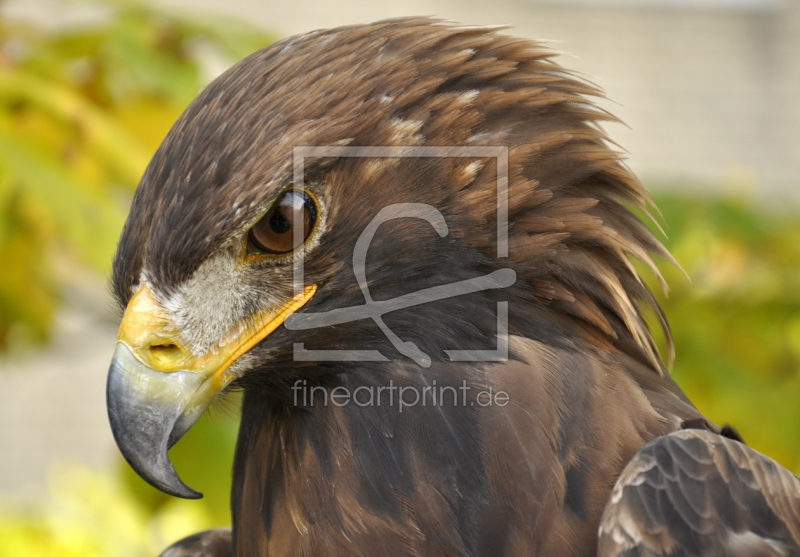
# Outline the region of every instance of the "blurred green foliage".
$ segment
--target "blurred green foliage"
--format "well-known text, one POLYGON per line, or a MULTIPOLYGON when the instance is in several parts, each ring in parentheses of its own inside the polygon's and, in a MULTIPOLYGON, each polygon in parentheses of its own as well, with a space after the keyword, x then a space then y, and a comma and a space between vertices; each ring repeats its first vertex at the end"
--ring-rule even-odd
POLYGON ((50 497, 36 507, 22 509, 17 506, 0 506, 0 557, 153 557, 175 540, 213 525, 205 505, 173 498, 154 513, 131 493, 118 477, 109 473, 98 473, 76 465, 62 465, 52 473, 50 497))
POLYGON ((748 444, 779 461, 795 473, 800 472, 800 209, 757 208, 745 198, 732 197, 708 199, 685 196, 660 196, 655 199, 667 223, 665 243, 686 272, 690 280, 674 267, 662 266, 671 289, 669 296, 661 300, 672 327, 676 348, 673 376, 700 410, 719 424, 730 423, 740 431, 748 444))
MULTIPOLYGON (((172 16, 135 5, 105 5, 103 22, 89 27, 45 32, 37 27, 0 20, 0 297, 0 351, 15 341, 44 341, 58 302, 59 284, 68 278, 58 271, 67 260, 107 274, 129 199, 146 163, 173 122, 214 72, 270 42, 268 37, 243 25, 222 21, 207 22, 172 16)), ((672 290, 662 301, 673 328, 677 352, 673 375, 698 407, 715 422, 735 424, 750 444, 800 473, 800 222, 798 210, 775 212, 733 197, 706 199, 663 194, 655 199, 667 224, 667 244, 690 278, 668 264, 662 266, 672 290)), ((0 503, 0 556, 152 556, 170 542, 193 531, 229 523, 230 472, 237 425, 234 398, 196 425, 170 454, 186 483, 206 493, 202 502, 173 499, 147 486, 125 465, 101 475, 79 467, 59 467, 52 478, 50 499, 28 507, 0 503)))
POLYGON ((203 500, 184 500, 169 496, 151 487, 142 480, 120 459, 119 467, 99 473, 73 463, 58 463, 53 467, 49 480, 49 495, 46 500, 23 504, 0 501, 0 557, 154 557, 176 540, 201 530, 230 524, 229 498, 234 447, 238 422, 235 416, 236 395, 214 406, 170 453, 170 457, 186 483, 204 492, 203 500))
POLYGON ((101 272, 107 272, 132 193, 148 161, 173 122, 214 71, 215 65, 224 67, 271 42, 267 36, 244 25, 223 21, 188 20, 131 4, 97 5, 104 22, 87 27, 46 31, 38 27, 0 19, 0 263, 0 352, 13 341, 45 341, 58 299, 60 277, 57 271, 59 261, 77 260, 101 272))

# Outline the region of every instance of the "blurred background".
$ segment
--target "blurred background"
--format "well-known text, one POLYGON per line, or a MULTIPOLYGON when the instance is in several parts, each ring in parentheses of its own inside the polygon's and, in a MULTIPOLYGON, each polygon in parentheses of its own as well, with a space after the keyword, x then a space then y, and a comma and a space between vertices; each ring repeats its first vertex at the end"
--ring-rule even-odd
POLYGON ((675 334, 677 356, 672 373, 700 410, 718 423, 733 423, 751 445, 800 474, 800 0, 414 0, 392 3, 369 0, 267 2, 263 0, 165 0, 150 3, 0 0, 0 556, 150 556, 176 539, 197 530, 228 523, 228 493, 237 414, 235 397, 210 412, 170 454, 186 482, 207 495, 199 502, 169 498, 143 484, 120 459, 107 426, 104 397, 105 376, 119 318, 107 288, 111 258, 133 192, 147 162, 175 119, 203 86, 238 59, 282 37, 319 28, 405 15, 434 15, 471 24, 508 24, 515 35, 548 39, 564 53, 560 62, 603 87, 610 99, 602 104, 628 124, 609 127, 610 136, 630 153, 629 164, 647 184, 662 214, 667 245, 688 274, 663 266, 672 291, 662 299, 675 334))

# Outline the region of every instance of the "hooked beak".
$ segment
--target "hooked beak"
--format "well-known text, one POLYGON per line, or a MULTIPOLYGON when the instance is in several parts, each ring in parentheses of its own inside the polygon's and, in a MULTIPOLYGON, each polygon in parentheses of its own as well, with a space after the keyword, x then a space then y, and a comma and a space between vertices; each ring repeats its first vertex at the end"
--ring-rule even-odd
POLYGON ((187 350, 180 340, 180 332, 173 326, 149 287, 144 284, 130 301, 123 317, 107 381, 107 405, 111 427, 116 442, 125 459, 140 476, 153 486, 174 496, 195 499, 203 495, 182 483, 166 453, 192 426, 221 391, 237 377, 230 367, 237 359, 266 337, 313 297, 317 286, 310 286, 282 307, 265 311, 232 328, 218 343, 205 354, 196 355, 187 350))

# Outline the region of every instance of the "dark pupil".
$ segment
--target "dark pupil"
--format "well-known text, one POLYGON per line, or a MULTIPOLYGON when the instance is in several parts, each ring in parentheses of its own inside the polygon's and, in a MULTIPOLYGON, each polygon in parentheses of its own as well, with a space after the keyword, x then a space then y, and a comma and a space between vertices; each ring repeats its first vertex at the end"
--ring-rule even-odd
POLYGON ((290 230, 291 226, 291 222, 288 217, 279 210, 272 216, 269 223, 270 229, 274 232, 278 234, 283 234, 290 230))

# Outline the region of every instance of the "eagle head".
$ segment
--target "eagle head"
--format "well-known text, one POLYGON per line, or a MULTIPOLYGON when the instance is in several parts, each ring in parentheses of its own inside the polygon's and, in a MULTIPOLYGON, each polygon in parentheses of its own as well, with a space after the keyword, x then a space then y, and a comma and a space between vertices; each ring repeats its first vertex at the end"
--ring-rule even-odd
POLYGON ((236 64, 202 91, 172 128, 149 165, 136 192, 113 265, 114 292, 124 312, 108 380, 108 408, 114 436, 125 458, 143 478, 166 493, 189 498, 201 495, 181 482, 166 454, 214 400, 231 388, 245 390, 245 419, 252 415, 247 405, 268 408, 271 419, 288 422, 309 412, 297 403, 296 386, 363 385, 392 380, 404 384, 485 382, 485 362, 519 357, 508 337, 523 337, 551 347, 575 348, 628 357, 660 376, 663 367, 643 315, 644 305, 661 311, 630 261, 635 257, 655 268, 650 255, 670 256, 631 209, 648 203, 641 186, 610 146, 599 123, 614 119, 591 102, 597 88, 564 70, 542 43, 502 36, 493 29, 412 18, 320 31, 282 40, 236 64))

